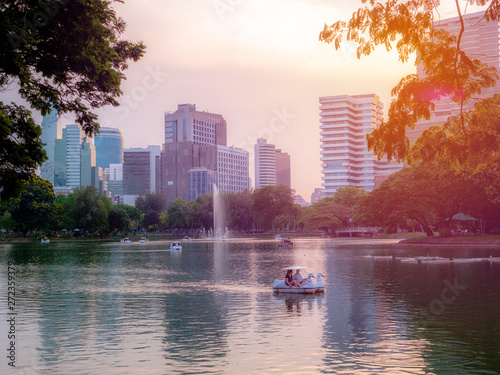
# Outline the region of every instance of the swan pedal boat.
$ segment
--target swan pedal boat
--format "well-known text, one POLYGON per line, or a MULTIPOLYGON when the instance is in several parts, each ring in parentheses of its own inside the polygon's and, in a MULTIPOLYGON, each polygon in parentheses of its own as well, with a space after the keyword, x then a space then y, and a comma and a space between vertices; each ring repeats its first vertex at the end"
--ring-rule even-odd
MULTIPOLYGON (((273 292, 280 293, 310 294, 321 293, 325 291, 325 287, 323 282, 321 279, 322 274, 320 271, 317 275, 317 281, 315 284, 312 280, 313 274, 309 273, 306 280, 305 278, 300 287, 287 286, 284 279, 275 279, 273 286, 273 292)), ((296 271, 297 269, 301 270, 305 270, 305 267, 297 266, 292 266, 281 269, 285 271, 291 270, 296 271)))
POLYGON ((141 237, 139 240, 139 243, 149 243, 149 239, 145 237, 141 237))
POLYGON ((170 246, 170 249, 173 250, 182 250, 182 247, 180 243, 178 242, 172 242, 170 246))

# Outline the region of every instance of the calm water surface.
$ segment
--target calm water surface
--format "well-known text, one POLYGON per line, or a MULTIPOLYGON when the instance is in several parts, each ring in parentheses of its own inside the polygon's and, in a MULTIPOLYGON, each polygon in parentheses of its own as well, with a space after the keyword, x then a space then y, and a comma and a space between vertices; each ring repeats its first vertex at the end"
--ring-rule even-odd
POLYGON ((226 243, 184 242, 183 252, 170 252, 168 242, 154 242, 147 244, 17 244, 0 246, 0 373, 11 374, 396 374, 500 374, 500 262, 473 261, 469 258, 500 256, 499 248, 443 248, 406 247, 379 240, 304 240, 296 240, 294 249, 278 249, 276 241, 231 240, 226 243), (280 269, 290 265, 302 265, 315 274, 320 271, 325 274, 326 293, 318 296, 273 295, 271 287, 273 280, 284 276, 280 269), (8 262, 13 262, 16 274, 15 369, 8 367, 9 319, 7 283, 8 262), (439 263, 403 263, 399 257, 427 255, 458 259, 439 263))

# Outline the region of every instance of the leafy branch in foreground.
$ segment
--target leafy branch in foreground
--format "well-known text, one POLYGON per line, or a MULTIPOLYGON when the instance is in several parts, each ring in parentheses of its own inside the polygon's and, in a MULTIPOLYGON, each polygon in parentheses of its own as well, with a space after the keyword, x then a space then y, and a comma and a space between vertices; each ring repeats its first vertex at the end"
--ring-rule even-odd
MULTIPOLYGON (((412 0, 408 1, 390 0, 383 3, 372 0, 362 0, 363 5, 369 3, 368 7, 361 8, 354 12, 349 22, 338 21, 330 26, 326 25, 320 35, 320 40, 334 45, 337 50, 344 39, 358 44, 357 54, 359 58, 374 51, 376 45, 383 45, 389 51, 394 45, 402 62, 407 62, 411 54, 416 54, 416 64, 422 64, 424 76, 410 75, 402 78, 398 85, 390 92, 395 99, 390 106, 387 119, 367 137, 369 149, 373 149, 379 159, 385 155, 390 159, 405 160, 410 163, 419 160, 427 161, 435 157, 447 158, 453 162, 460 162, 453 150, 458 142, 468 141, 469 135, 476 130, 467 120, 471 115, 465 105, 471 100, 476 102, 491 101, 491 99, 478 99, 482 89, 494 86, 498 77, 496 69, 476 58, 470 58, 462 49, 462 38, 466 28, 462 11, 456 0, 456 8, 460 26, 459 35, 454 35, 439 27, 439 23, 435 16, 438 12, 439 3, 432 0, 412 0), (438 142, 428 134, 416 142, 418 149, 434 149, 431 154, 412 153, 413 145, 411 145, 406 134, 406 128, 414 128, 417 121, 430 118, 435 101, 447 96, 460 107, 460 115, 446 122, 439 133, 431 133, 438 137, 438 142)), ((487 21, 498 21, 500 13, 500 1, 467 1, 467 6, 475 4, 481 6, 490 3, 483 18, 487 21)), ((470 153, 474 151, 473 145, 467 144, 470 153)), ((489 150, 495 152, 496 148, 489 150)))

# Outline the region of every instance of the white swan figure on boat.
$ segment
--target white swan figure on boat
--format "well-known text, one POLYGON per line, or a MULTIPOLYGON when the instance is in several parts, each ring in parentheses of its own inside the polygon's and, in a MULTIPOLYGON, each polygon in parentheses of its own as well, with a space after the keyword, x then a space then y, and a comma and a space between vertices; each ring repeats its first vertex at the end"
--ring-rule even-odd
POLYGON ((325 290, 325 286, 322 280, 321 281, 321 276, 324 275, 320 272, 318 272, 316 279, 317 279, 316 282, 315 287, 316 285, 316 292, 324 292, 325 290))
MULTIPOLYGON (((307 277, 307 281, 303 281, 300 287, 290 286, 285 283, 285 279, 275 279, 273 286, 273 291, 277 293, 289 293, 308 294, 312 294, 316 293, 317 289, 316 285, 312 280, 313 274, 309 273, 307 277)), ((291 267, 284 268, 281 270, 298 270, 296 269, 302 270, 306 267, 294 266, 291 267)))

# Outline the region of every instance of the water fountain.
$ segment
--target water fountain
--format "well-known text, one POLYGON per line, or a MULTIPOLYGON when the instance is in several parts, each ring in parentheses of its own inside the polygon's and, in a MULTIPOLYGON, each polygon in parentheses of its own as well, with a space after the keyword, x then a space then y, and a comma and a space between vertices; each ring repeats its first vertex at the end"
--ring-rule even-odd
POLYGON ((224 205, 221 195, 219 193, 217 186, 213 183, 213 216, 214 220, 213 235, 214 240, 220 240, 225 238, 227 233, 226 221, 224 205))

